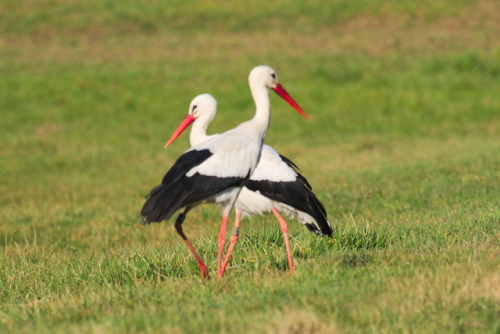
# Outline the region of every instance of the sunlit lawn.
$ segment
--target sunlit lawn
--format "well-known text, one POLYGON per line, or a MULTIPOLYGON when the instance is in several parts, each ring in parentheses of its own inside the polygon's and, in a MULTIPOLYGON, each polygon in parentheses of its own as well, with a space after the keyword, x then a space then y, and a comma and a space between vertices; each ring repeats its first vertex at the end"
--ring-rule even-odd
MULTIPOLYGON (((495 333, 500 330, 499 200, 500 196, 499 85, 500 34, 496 16, 500 9, 496 1, 364 1, 335 0, 329 3, 274 1, 216 5, 206 1, 161 3, 50 1, 8 1, 0 7, 0 241, 0 330, 7 332, 156 332, 349 333, 354 332, 495 333), (335 231, 332 239, 316 237, 294 220, 289 223, 297 274, 289 276, 283 240, 273 216, 244 219, 239 243, 224 279, 201 283, 197 266, 174 231, 171 221, 146 227, 139 224, 139 212, 145 196, 188 145, 187 135, 166 151, 161 147, 187 111, 191 98, 207 91, 218 99, 219 112, 209 131, 216 134, 252 117, 254 108, 246 81, 250 68, 265 63, 276 69, 279 79, 311 117, 305 122, 277 97, 272 95, 273 116, 266 142, 298 164, 327 209, 335 231)), ((192 212, 184 228, 215 275, 219 209, 205 204, 192 212)))

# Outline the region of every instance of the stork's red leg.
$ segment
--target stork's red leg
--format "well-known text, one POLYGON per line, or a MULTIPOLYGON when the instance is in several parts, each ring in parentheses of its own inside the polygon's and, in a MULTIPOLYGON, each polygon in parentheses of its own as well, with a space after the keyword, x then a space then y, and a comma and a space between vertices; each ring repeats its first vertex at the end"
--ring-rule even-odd
POLYGON ((224 249, 225 241, 225 237, 226 233, 228 216, 228 212, 224 211, 221 225, 218 238, 218 256, 217 277, 221 278, 223 274, 222 271, 222 258, 224 249))
POLYGON ((291 251, 288 234, 288 230, 287 223, 284 219, 274 207, 272 211, 278 220, 280 224, 281 231, 282 231, 285 243, 290 271, 292 273, 294 273, 294 268, 292 256, 291 251))
POLYGON ((185 243, 196 260, 199 266, 201 275, 203 280, 208 279, 209 277, 207 268, 197 253, 192 245, 183 231, 182 224, 188 211, 189 211, 189 208, 186 208, 185 211, 178 216, 175 223, 175 228, 177 232, 181 237, 185 243))
POLYGON ((236 212, 235 224, 234 225, 231 238, 230 241, 230 245, 226 254, 226 255, 222 269, 221 276, 223 276, 234 248, 239 236, 239 228, 240 220, 242 212, 241 211, 237 209, 236 212))
POLYGON ((218 261, 217 274, 218 278, 222 278, 223 274, 223 264, 222 259, 224 248, 226 231, 227 227, 227 222, 230 211, 232 210, 241 190, 241 187, 234 195, 229 205, 225 207, 223 212, 223 216, 220 230, 218 240, 218 261))

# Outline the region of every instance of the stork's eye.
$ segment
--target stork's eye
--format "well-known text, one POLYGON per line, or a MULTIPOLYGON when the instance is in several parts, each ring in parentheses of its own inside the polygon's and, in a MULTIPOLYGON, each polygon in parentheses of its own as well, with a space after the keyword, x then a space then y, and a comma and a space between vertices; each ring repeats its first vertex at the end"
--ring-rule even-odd
POLYGON ((276 75, 277 74, 273 73, 271 75, 273 79, 276 79, 276 75))
POLYGON ((197 105, 193 105, 192 110, 190 111, 194 112, 194 111, 197 107, 197 105))

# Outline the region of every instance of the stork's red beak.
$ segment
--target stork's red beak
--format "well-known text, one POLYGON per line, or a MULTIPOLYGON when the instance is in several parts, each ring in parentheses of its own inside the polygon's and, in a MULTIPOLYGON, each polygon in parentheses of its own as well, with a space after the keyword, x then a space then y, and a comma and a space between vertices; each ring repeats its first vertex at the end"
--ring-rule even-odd
POLYGON ((164 148, 166 148, 179 137, 182 132, 193 122, 196 118, 189 114, 188 114, 179 125, 172 135, 171 137, 165 145, 164 148))
POLYGON ((271 89, 275 92, 286 101, 301 115, 305 118, 307 119, 308 117, 307 115, 298 104, 290 95, 281 84, 277 83, 275 87, 271 89))

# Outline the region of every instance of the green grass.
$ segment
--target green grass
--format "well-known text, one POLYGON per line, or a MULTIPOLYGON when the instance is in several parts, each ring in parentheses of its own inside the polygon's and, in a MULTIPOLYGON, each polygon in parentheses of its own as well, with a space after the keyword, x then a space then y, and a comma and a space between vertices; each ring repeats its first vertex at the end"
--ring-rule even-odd
MULTIPOLYGON (((76 333, 163 332, 337 333, 377 332, 428 333, 498 333, 500 329, 499 225, 500 221, 500 97, 500 44, 496 1, 373 1, 262 1, 220 5, 208 1, 176 2, 42 1, 6 1, 0 7, 0 332, 76 333), (139 212, 146 194, 187 146, 187 135, 166 151, 161 147, 186 112, 191 98, 207 91, 219 100, 219 112, 209 131, 221 132, 252 116, 253 107, 246 81, 250 68, 263 63, 275 68, 281 81, 311 117, 305 122, 273 94, 272 124, 266 141, 298 164, 327 208, 334 231, 332 239, 317 238, 293 220, 289 224, 296 274, 288 275, 285 249, 277 222, 271 217, 255 217, 243 220, 241 236, 224 280, 201 283, 197 266, 174 231, 171 221, 144 227, 139 224, 139 212)), ((214 276, 220 213, 216 207, 203 206, 192 212, 184 226, 214 276)))

